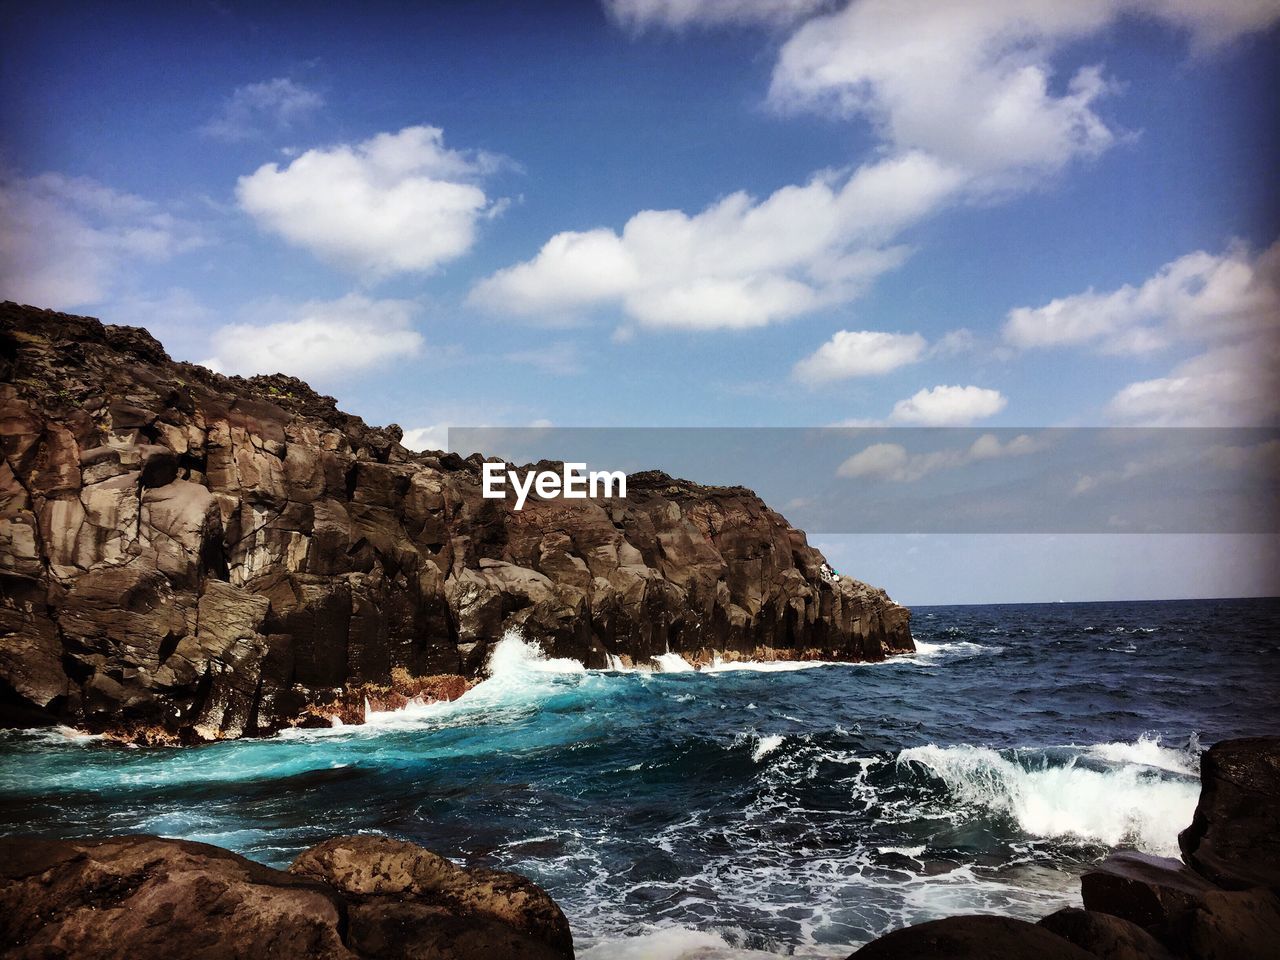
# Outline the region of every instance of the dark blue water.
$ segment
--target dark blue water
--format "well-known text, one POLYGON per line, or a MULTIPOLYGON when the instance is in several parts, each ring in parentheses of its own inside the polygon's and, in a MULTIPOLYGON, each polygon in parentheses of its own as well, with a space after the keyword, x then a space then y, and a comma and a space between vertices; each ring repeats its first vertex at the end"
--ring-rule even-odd
POLYGON ((978 910, 1034 917, 1076 899, 1078 872, 1120 844, 1170 854, 1195 808, 1199 746, 1230 736, 1280 732, 1273 707, 1280 699, 1280 600, 920 607, 913 623, 919 654, 885 664, 707 672, 585 672, 573 661, 548 661, 515 637, 503 642, 493 677, 459 701, 378 716, 371 725, 186 749, 126 750, 56 732, 5 734, 0 741, 0 832, 69 835, 146 831, 213 842, 275 865, 336 832, 376 831, 411 839, 464 862, 519 870, 541 882, 564 907, 588 960, 603 958, 754 955, 838 956, 889 928, 949 913, 978 910))

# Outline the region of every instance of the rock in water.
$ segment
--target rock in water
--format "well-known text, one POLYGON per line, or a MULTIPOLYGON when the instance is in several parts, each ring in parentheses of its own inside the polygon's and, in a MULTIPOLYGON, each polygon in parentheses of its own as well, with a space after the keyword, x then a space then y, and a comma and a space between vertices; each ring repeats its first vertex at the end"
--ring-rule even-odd
POLYGON ((291 376, 224 377, 199 366, 172 362, 146 331, 6 303, 0 305, 0 536, 0 723, 67 722, 151 742, 264 734, 290 724, 351 716, 353 690, 384 687, 391 702, 436 676, 477 676, 492 645, 515 628, 550 654, 605 668, 613 657, 720 651, 807 659, 874 660, 912 649, 908 611, 876 589, 846 577, 823 576, 824 557, 746 488, 709 488, 651 471, 630 476, 627 499, 531 500, 521 512, 481 494, 481 457, 406 451, 399 427, 371 428, 291 376))
POLYGON ((549 896, 525 878, 493 871, 466 871, 414 845, 373 837, 338 838, 303 853, 287 874, 205 844, 145 836, 92 841, 0 840, 0 951, 15 960, 93 957, 102 960, 172 957, 187 960, 295 960, 563 960, 574 956, 567 921, 549 896))
POLYGON ((1192 824, 1178 836, 1184 860, 1199 873, 1222 886, 1238 890, 1260 885, 1280 893, 1280 799, 1280 738, 1251 738, 1225 741, 1210 748, 1201 758, 1201 793, 1192 824))

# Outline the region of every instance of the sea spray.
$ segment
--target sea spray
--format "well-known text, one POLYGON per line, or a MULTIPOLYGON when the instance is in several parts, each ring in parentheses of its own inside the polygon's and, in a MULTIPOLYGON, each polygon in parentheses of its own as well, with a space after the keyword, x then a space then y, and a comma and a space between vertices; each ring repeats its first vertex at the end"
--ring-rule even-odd
POLYGON ((662 673, 680 673, 693 671, 694 667, 681 654, 668 652, 663 654, 657 655, 652 658, 656 663, 662 673))
MULTIPOLYGON (((1073 838, 1108 845, 1133 844, 1149 852, 1165 855, 1177 854, 1177 833, 1189 824, 1198 799, 1198 783, 1189 776, 1181 776, 1141 763, 1107 763, 1100 770, 1082 764, 1087 753, 1098 751, 1119 756, 1118 744, 1106 744, 1068 757, 1064 762, 1054 762, 1045 752, 1012 750, 1006 755, 986 747, 963 745, 943 747, 931 745, 903 750, 898 757, 899 766, 920 766, 944 783, 953 800, 1009 816, 1030 836, 1045 838, 1073 838)), ((1129 753, 1149 749, 1125 744, 1129 753)))

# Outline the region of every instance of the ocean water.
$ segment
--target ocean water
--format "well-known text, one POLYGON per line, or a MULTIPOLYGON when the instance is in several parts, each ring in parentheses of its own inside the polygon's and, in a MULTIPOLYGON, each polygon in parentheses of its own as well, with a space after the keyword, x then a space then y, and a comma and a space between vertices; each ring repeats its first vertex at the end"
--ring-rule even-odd
POLYGON ((374 715, 370 724, 184 749, 123 749, 65 731, 0 733, 0 832, 65 836, 143 831, 207 841, 281 867, 303 848, 339 832, 377 832, 417 841, 462 863, 519 870, 541 883, 565 909, 586 960, 787 956, 841 957, 876 935, 904 924, 969 910, 1033 918, 1078 900, 1078 874, 1118 846, 1176 855, 1176 838, 1195 810, 1200 746, 1226 737, 1280 732, 1280 600, 917 607, 913 624, 918 653, 877 665, 723 665, 700 672, 669 656, 645 671, 587 671, 576 661, 550 659, 515 635, 495 650, 491 678, 457 701, 374 715))

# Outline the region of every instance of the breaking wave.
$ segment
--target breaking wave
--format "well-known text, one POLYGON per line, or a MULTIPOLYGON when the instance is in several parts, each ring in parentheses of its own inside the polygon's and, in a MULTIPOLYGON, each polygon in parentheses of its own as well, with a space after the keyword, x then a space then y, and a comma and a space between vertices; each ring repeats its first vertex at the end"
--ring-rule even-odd
POLYGON ((943 747, 931 745, 906 749, 898 753, 898 766, 916 766, 942 781, 954 801, 1011 817, 1023 832, 1040 838, 1071 838, 1113 846, 1131 844, 1146 851, 1164 855, 1177 854, 1177 834, 1191 822, 1200 790, 1189 753, 1161 747, 1156 739, 1140 739, 1132 743, 1108 743, 1080 749, 998 751, 985 747, 963 745, 943 747))

